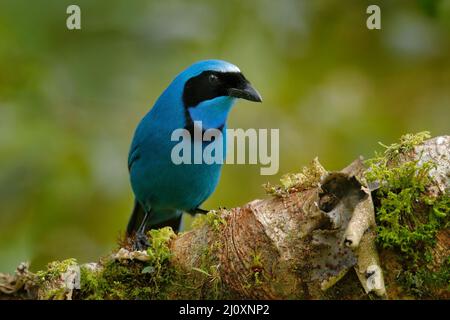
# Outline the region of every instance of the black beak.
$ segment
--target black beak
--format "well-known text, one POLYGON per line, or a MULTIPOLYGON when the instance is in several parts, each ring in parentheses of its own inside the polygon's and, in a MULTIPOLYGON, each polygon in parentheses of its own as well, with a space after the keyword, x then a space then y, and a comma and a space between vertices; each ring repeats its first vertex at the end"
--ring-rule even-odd
POLYGON ((228 94, 229 96, 243 99, 256 102, 262 102, 262 98, 260 94, 251 86, 249 82, 244 82, 242 86, 239 88, 229 88, 228 90, 228 94))

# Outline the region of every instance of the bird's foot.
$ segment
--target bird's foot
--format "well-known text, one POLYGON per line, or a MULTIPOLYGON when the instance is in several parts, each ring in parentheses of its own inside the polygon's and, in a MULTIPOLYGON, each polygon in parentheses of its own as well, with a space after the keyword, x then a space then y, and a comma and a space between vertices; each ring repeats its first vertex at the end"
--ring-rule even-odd
POLYGON ((144 232, 137 232, 135 235, 135 237, 132 244, 132 249, 135 251, 145 251, 150 245, 148 238, 144 232))

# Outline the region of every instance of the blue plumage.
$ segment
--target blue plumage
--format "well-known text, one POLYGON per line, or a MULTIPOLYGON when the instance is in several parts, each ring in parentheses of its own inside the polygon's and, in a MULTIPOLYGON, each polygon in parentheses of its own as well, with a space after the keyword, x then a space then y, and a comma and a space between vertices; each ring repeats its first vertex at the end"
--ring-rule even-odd
POLYGON ((221 164, 185 164, 175 165, 171 159, 171 150, 179 142, 171 141, 172 131, 182 128, 191 129, 194 121, 202 121, 203 130, 213 128, 224 130, 229 112, 238 97, 254 101, 261 101, 259 94, 254 90, 237 67, 227 62, 218 60, 206 60, 194 64, 179 74, 157 100, 153 107, 140 122, 135 132, 129 154, 128 162, 131 184, 136 200, 135 209, 128 225, 128 233, 141 232, 156 226, 171 225, 170 221, 175 221, 175 229, 183 211, 191 211, 197 209, 213 192, 219 180, 221 168, 221 164))

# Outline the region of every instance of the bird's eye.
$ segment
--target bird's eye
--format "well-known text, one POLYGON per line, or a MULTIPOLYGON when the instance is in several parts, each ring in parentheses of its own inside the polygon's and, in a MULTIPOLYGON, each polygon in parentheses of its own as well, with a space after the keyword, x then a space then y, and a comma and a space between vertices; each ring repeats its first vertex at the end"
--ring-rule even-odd
POLYGON ((212 74, 210 74, 209 77, 209 82, 212 84, 217 84, 219 80, 217 76, 218 75, 212 74))

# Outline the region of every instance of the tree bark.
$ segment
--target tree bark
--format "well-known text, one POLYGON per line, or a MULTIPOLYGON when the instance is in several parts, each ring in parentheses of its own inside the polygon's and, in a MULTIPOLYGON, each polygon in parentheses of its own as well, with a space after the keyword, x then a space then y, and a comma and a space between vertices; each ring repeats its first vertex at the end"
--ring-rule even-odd
MULTIPOLYGON (((367 170, 362 159, 358 159, 339 172, 327 172, 316 159, 300 173, 284 176, 280 186, 265 186, 271 197, 261 200, 255 200, 243 206, 229 210, 224 209, 196 218, 193 230, 176 235, 167 228, 149 232, 150 248, 146 251, 132 251, 128 242, 124 241, 114 253, 96 263, 79 265, 73 260, 51 263, 47 270, 31 274, 26 264, 21 264, 14 275, 0 274, 0 299, 219 299, 358 299, 381 298, 399 299, 414 298, 396 281, 401 267, 401 253, 391 249, 377 248, 376 215, 374 206, 380 199, 373 199, 377 186, 367 182, 365 176, 367 170)), ((434 184, 426 188, 437 195, 448 194, 449 186, 450 136, 444 136, 428 140, 403 153, 399 163, 407 161, 431 161, 436 165, 429 174, 433 176, 434 184)), ((449 258, 449 228, 443 228, 436 236, 437 243, 433 251, 433 258, 441 268, 448 268, 443 261, 449 258)), ((449 298, 448 287, 443 286, 431 294, 431 298, 449 298)))

